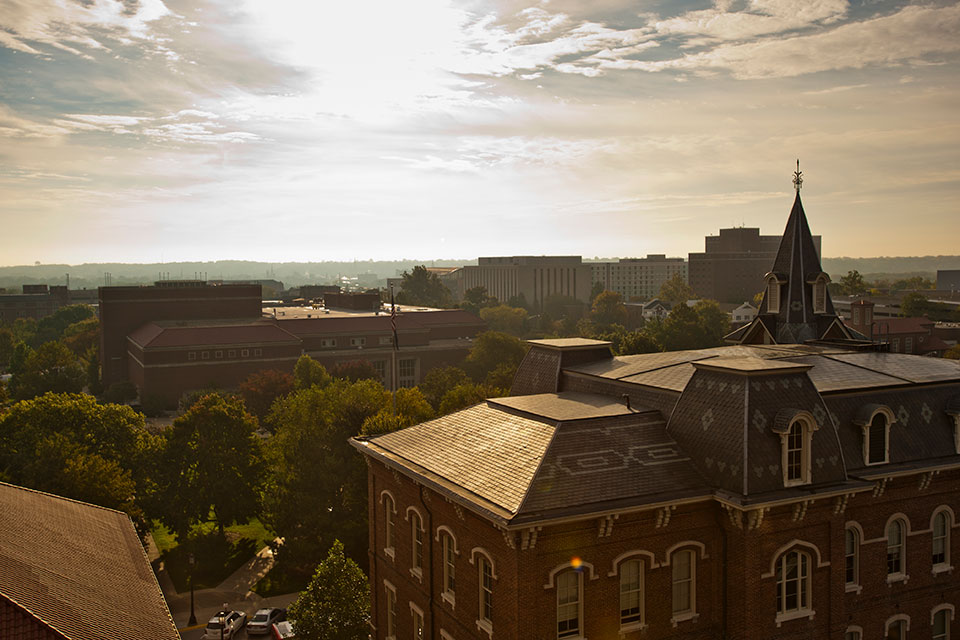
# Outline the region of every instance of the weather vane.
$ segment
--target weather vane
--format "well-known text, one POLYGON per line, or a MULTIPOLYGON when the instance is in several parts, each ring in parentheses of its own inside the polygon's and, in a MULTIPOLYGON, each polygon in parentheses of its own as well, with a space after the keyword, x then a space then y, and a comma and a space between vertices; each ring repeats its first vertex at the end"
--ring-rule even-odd
POLYGON ((797 170, 794 172, 793 183, 797 192, 801 189, 803 180, 802 173, 799 169, 799 159, 797 159, 797 170))

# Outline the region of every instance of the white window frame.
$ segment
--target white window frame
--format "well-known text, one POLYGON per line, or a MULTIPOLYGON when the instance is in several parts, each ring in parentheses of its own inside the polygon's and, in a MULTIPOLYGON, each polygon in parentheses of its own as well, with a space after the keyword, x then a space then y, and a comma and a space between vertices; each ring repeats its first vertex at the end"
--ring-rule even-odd
POLYGON ((781 439, 781 460, 782 478, 784 487, 800 486, 812 483, 812 457, 811 453, 813 432, 817 430, 816 420, 806 412, 802 412, 802 414, 795 417, 786 431, 780 435, 781 439), (790 469, 790 444, 791 434, 796 426, 799 426, 801 443, 800 452, 800 477, 791 479, 789 475, 790 469))
POLYGON ((896 417, 892 410, 886 406, 879 406, 869 417, 865 424, 861 424, 862 434, 862 455, 865 466, 871 466, 889 463, 890 441, 890 431, 892 426, 896 421, 896 417), (870 432, 874 420, 878 415, 882 415, 885 419, 884 438, 884 456, 883 460, 877 461, 871 461, 869 454, 870 452, 870 432))
POLYGON ((822 274, 816 278, 813 284, 812 293, 814 314, 826 314, 827 284, 830 280, 822 274))
POLYGON ((249 357, 249 349, 242 349, 241 352, 241 357, 245 357, 243 358, 249 357))
POLYGON ((232 358, 231 359, 236 357, 236 350, 234 349, 230 349, 227 354, 228 358, 232 358))
POLYGON ((321 348, 335 348, 337 345, 337 338, 321 338, 320 343, 321 348))
POLYGON ((898 640, 905 640, 910 629, 910 616, 905 614, 897 614, 887 619, 884 628, 884 638, 890 638, 890 630, 893 625, 903 623, 904 632, 898 640))
POLYGON ((411 636, 412 640, 424 640, 425 636, 425 628, 424 611, 421 609, 410 600, 409 605, 412 619, 411 636))
POLYGON ((206 360, 210 359, 210 355, 209 351, 202 351, 201 354, 201 358, 202 360, 206 360))
POLYGON ((262 355, 262 349, 260 348, 255 348, 253 354, 256 357, 261 357, 262 355))
POLYGON ((947 506, 941 506, 935 510, 931 519, 931 548, 932 572, 934 576, 940 573, 952 571, 951 560, 951 529, 953 525, 953 513, 947 506), (942 548, 943 561, 939 562, 935 561, 936 550, 938 539, 942 548), (943 517, 943 530, 942 535, 938 535, 937 528, 937 523, 938 517, 943 517))
POLYGON ((688 548, 674 549, 668 557, 671 568, 672 606, 671 624, 675 627, 682 621, 697 619, 699 615, 696 609, 696 567, 697 553, 692 549, 688 548), (689 585, 688 601, 686 608, 678 609, 676 591, 677 585, 687 581, 689 585), (676 560, 683 555, 689 555, 689 576, 678 576, 677 571, 678 566, 676 560))
POLYGON ((844 563, 845 591, 859 593, 863 590, 860 581, 859 565, 860 557, 860 549, 863 538, 862 531, 856 523, 848 523, 845 528, 844 537, 844 563), (853 567, 853 581, 847 581, 847 568, 848 560, 852 558, 853 567), (853 541, 853 550, 851 554, 847 548, 847 536, 851 534, 853 541))
POLYGON ((912 336, 906 336, 904 339, 904 353, 909 354, 913 352, 913 340, 912 336))
POLYGON ((767 313, 778 314, 780 303, 781 285, 775 275, 769 275, 766 280, 766 291, 767 313))
POLYGON ((645 581, 646 563, 644 557, 638 555, 634 555, 623 559, 618 564, 620 604, 620 629, 621 633, 633 630, 646 628, 645 619, 645 581), (629 563, 638 563, 638 573, 637 588, 624 591, 624 577, 623 568, 629 563), (637 592, 638 610, 635 620, 624 620, 624 594, 637 592))
POLYGON ((379 345, 384 346, 384 345, 388 346, 392 345, 392 336, 380 336, 379 339, 379 345))
POLYGON ((888 520, 884 530, 885 534, 884 538, 887 544, 887 583, 900 582, 906 583, 909 578, 907 571, 906 563, 907 555, 906 544, 909 531, 909 522, 905 515, 899 513, 894 515, 888 520), (899 557, 899 568, 895 571, 890 571, 890 557, 892 548, 897 550, 899 557), (892 546, 890 538, 891 529, 895 524, 900 530, 900 541, 898 545, 892 546))
POLYGON ((187 357, 188 361, 195 361, 196 359, 196 352, 194 351, 190 351, 192 352, 188 352, 187 357))
POLYGON ((785 621, 804 617, 812 618, 814 614, 812 603, 812 566, 813 560, 810 554, 798 548, 794 548, 782 554, 777 560, 775 572, 778 606, 776 618, 776 623, 778 627, 785 621), (791 582, 796 582, 796 607, 787 608, 787 590, 791 582), (791 557, 796 558, 796 577, 792 579, 788 578, 786 574, 788 562, 791 557))
POLYGON ((955 617, 955 606, 946 602, 935 607, 931 611, 931 640, 950 640, 951 634, 951 622, 953 622, 955 617), (945 634, 936 636, 933 635, 933 628, 935 624, 935 619, 937 615, 943 613, 945 620, 945 634))
MULTIPOLYGON (((556 576, 556 626, 558 639, 577 639, 582 638, 583 626, 583 574, 581 570, 570 568, 559 572, 556 576), (561 633, 560 627, 561 621, 561 606, 569 608, 575 604, 576 612, 576 628, 567 630, 561 633), (571 575, 575 581, 577 599, 573 601, 561 602, 561 597, 567 587, 561 586, 561 581, 567 581, 571 575)), ((571 620, 568 616, 564 621, 571 620)))
POLYGON ((411 566, 410 571, 411 575, 422 582, 423 562, 423 542, 425 530, 423 524, 423 518, 418 509, 412 506, 407 508, 406 519, 410 522, 411 532, 411 566))
POLYGON ((861 626, 855 625, 849 625, 845 631, 844 640, 862 640, 862 635, 863 631, 861 626))
POLYGON ((216 350, 214 353, 214 358, 218 359, 222 359, 223 357, 223 350, 216 350))
POLYGON ((382 490, 380 496, 380 501, 383 506, 384 522, 384 547, 382 552, 392 560, 395 560, 395 526, 393 520, 393 515, 397 514, 396 507, 396 501, 392 493, 388 490, 382 490))
POLYGON ((478 585, 478 611, 476 624, 479 629, 485 632, 492 638, 493 632, 493 622, 492 618, 493 606, 493 582, 496 578, 493 561, 483 549, 475 548, 471 556, 471 563, 476 558, 478 585), (489 568, 489 586, 486 585, 485 568, 489 568), (484 596, 489 596, 489 615, 487 615, 488 604, 484 596))
POLYGON ((397 598, 396 587, 388 581, 384 579, 384 584, 386 595, 386 640, 395 640, 396 636, 396 612, 397 598))
POLYGON ((366 345, 366 337, 350 337, 350 345, 357 347, 362 347, 366 345))
POLYGON ((441 543, 441 550, 442 584, 441 598, 455 609, 456 599, 456 558, 459 554, 456 537, 451 529, 443 524, 437 528, 436 540, 441 543))

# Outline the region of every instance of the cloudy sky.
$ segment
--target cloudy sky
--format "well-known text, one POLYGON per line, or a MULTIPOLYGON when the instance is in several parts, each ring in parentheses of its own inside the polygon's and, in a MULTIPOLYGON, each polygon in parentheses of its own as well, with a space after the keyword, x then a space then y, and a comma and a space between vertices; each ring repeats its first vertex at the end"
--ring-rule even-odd
POLYGON ((960 5, 856 0, 488 0, 338 0, 2 0, 0 7, 0 264, 208 259, 295 260, 473 257, 479 255, 564 253, 597 256, 683 255, 703 248, 703 236, 728 226, 759 226, 764 233, 780 233, 792 202, 791 174, 800 158, 805 208, 827 256, 960 254, 960 5))

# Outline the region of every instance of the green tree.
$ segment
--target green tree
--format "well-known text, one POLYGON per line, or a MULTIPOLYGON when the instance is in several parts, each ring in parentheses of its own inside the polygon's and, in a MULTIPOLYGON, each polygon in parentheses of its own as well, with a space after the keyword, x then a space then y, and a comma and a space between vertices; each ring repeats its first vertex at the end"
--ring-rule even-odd
MULTIPOLYGON (((34 347, 44 343, 63 339, 67 328, 75 324, 92 318, 96 320, 96 312, 91 306, 83 304, 63 306, 51 315, 39 320, 33 340, 34 347)), ((82 327, 78 331, 83 332, 82 327)), ((83 348, 81 352, 87 349, 83 348)))
POLYGON ((623 325, 627 319, 627 310, 623 302, 620 294, 612 291, 603 291, 594 300, 591 311, 590 318, 597 325, 601 327, 609 327, 616 324, 623 325))
POLYGON ((79 393, 83 388, 86 376, 84 369, 70 350, 60 342, 47 342, 27 354, 21 369, 11 380, 11 391, 14 398, 22 400, 32 398, 47 392, 62 393, 79 393))
POLYGON ((929 303, 926 297, 917 292, 912 292, 904 296, 900 305, 900 315, 904 317, 920 317, 929 312, 929 303))
POLYGON ((435 273, 428 271, 424 265, 418 265, 413 268, 412 272, 404 272, 402 276, 401 290, 396 297, 397 303, 401 304, 439 308, 448 308, 453 305, 450 292, 435 273))
POLYGON ((449 366, 434 368, 427 372, 419 386, 423 395, 435 411, 439 409, 441 401, 446 393, 458 385, 470 382, 469 376, 460 368, 449 366))
POLYGON ((99 395, 103 392, 103 388, 101 378, 100 364, 99 357, 95 351, 88 352, 86 363, 86 379, 89 392, 93 395, 99 395))
POLYGON ((845 295, 861 295, 867 292, 867 287, 862 275, 856 270, 850 270, 845 276, 841 276, 839 283, 840 292, 845 295))
POLYGON ((257 420, 244 409, 242 400, 234 396, 208 394, 192 405, 187 412, 176 419, 167 434, 163 455, 163 471, 157 494, 160 519, 182 538, 195 523, 204 521, 213 512, 221 537, 226 525, 244 521, 256 513, 260 480, 261 440, 256 434, 257 420))
POLYGON ((943 357, 949 359, 960 360, 960 344, 958 344, 953 346, 944 353, 943 357))
POLYGON ((466 290, 464 293, 463 299, 459 306, 463 309, 478 315, 483 308, 494 306, 497 304, 497 299, 489 295, 485 286, 479 286, 466 290))
POLYGON ((332 378, 323 366, 318 362, 309 356, 305 354, 300 356, 294 368, 294 385, 295 389, 306 389, 313 386, 326 387, 332 380, 332 378))
POLYGON ((723 345, 723 338, 730 330, 731 316, 721 309, 716 301, 710 300, 699 300, 693 308, 697 316, 702 338, 701 348, 723 345))
POLYGON ((703 341, 699 319, 695 311, 686 304, 682 303, 675 306, 668 316, 660 323, 652 325, 658 332, 657 339, 667 351, 694 349, 701 348, 703 341))
POLYGON ((355 383, 340 379, 324 387, 314 386, 296 391, 275 403, 270 419, 277 427, 274 436, 267 441, 265 454, 267 459, 262 519, 285 542, 277 551, 278 561, 293 571, 308 571, 318 563, 335 537, 343 542, 348 554, 363 566, 367 565, 367 473, 361 457, 347 442, 350 437, 359 434, 365 421, 390 406, 390 394, 377 382, 365 379, 355 383))
POLYGON ((90 352, 97 352, 99 348, 100 326, 98 318, 94 316, 83 319, 66 327, 63 332, 62 339, 63 343, 76 355, 80 357, 90 352))
POLYGON ((490 330, 503 332, 520 338, 524 333, 524 326, 527 315, 526 310, 521 308, 515 308, 504 305, 500 305, 481 309, 479 313, 482 320, 487 323, 490 330))
POLYGON ((675 273, 673 277, 663 283, 658 295, 659 299, 675 305, 695 298, 695 293, 681 273, 675 273))
POLYGON ((6 367, 13 355, 15 346, 15 341, 13 332, 9 329, 5 327, 0 327, 0 370, 6 367))
POLYGON ((298 638, 302 640, 367 640, 369 632, 367 622, 369 614, 370 600, 368 579, 358 565, 344 554, 344 548, 339 540, 334 540, 325 559, 319 565, 308 586, 290 607, 289 616, 295 627, 298 638))
POLYGON ((477 336, 464 364, 464 368, 473 379, 479 382, 485 380, 486 376, 502 363, 506 363, 516 369, 526 353, 526 346, 517 338, 501 332, 491 331, 486 331, 477 336))
POLYGON ((501 397, 507 395, 507 390, 488 386, 484 384, 476 384, 468 382, 455 387, 445 394, 440 404, 438 415, 445 415, 471 406, 492 397, 501 397))
POLYGON ((601 294, 605 290, 604 283, 597 281, 592 284, 590 298, 591 306, 597 296, 601 294))
POLYGON ((238 386, 238 393, 243 399, 247 410, 263 422, 266 418, 274 401, 294 391, 294 379, 291 374, 276 370, 268 369, 252 373, 238 386))
POLYGON ((435 411, 418 387, 412 388, 399 388, 396 393, 396 415, 394 415, 392 404, 380 410, 377 414, 366 419, 363 424, 361 430, 361 435, 373 435, 387 433, 432 419, 435 415, 435 411))

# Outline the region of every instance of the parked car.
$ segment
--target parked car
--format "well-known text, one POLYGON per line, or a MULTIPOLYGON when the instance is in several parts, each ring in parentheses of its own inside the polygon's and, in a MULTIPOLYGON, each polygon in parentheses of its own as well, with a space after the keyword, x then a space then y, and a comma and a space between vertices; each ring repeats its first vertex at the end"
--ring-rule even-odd
POLYGON ((247 635, 269 634, 274 623, 280 622, 286 620, 286 610, 279 608, 265 608, 257 611, 247 625, 247 635))
POLYGON ((246 623, 246 613, 239 611, 222 611, 209 619, 201 640, 231 640, 241 630, 246 623), (221 626, 221 618, 224 622, 221 626))
POLYGON ((273 624, 272 628, 273 640, 296 640, 296 634, 290 621, 282 621, 273 624))

